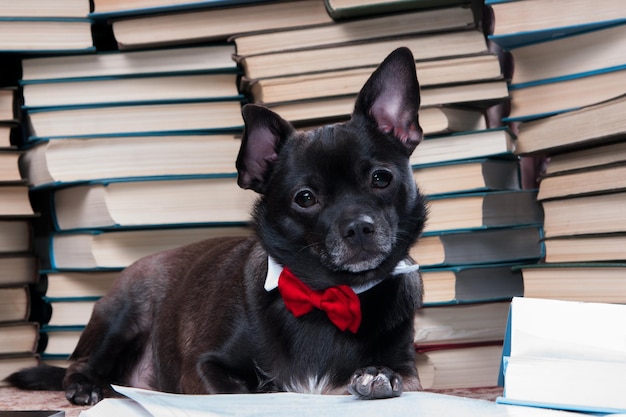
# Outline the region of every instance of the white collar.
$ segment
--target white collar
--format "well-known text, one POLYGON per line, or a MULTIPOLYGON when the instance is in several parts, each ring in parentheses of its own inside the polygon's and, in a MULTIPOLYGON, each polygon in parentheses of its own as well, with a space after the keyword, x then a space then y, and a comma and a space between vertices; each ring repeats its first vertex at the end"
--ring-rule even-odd
MULTIPOLYGON (((268 256, 268 270, 264 287, 267 292, 277 288, 280 274, 282 272, 283 266, 279 264, 270 256, 268 256)), ((410 263, 406 260, 401 260, 396 266, 392 272, 392 275, 399 275, 412 272, 419 270, 419 265, 410 263)), ((380 278, 382 279, 372 281, 362 285, 351 287, 356 294, 362 293, 381 283, 386 278, 380 278)))

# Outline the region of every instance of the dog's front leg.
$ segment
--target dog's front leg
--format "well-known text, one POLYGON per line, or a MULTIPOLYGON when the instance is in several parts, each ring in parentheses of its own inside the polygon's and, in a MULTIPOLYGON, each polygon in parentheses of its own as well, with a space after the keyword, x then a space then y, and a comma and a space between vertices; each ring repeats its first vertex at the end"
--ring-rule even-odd
POLYGON ((411 391, 417 391, 422 389, 421 384, 417 375, 404 378, 392 370, 386 367, 382 367, 370 366, 370 367, 359 369, 351 377, 348 387, 348 391, 352 394, 363 399, 380 399, 400 396, 404 390, 411 391))
POLYGON ((214 394, 235 393, 250 393, 257 392, 261 383, 259 376, 252 361, 241 358, 238 361, 233 353, 227 354, 219 352, 207 352, 201 356, 197 364, 197 370, 201 377, 204 388, 207 392, 214 394))

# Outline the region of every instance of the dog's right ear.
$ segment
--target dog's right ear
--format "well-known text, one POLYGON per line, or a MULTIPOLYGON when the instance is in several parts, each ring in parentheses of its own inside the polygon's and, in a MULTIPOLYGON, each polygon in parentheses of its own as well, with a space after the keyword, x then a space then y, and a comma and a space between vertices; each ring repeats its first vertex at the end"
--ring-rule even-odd
POLYGON ((258 193, 263 194, 265 190, 265 185, 274 164, 278 158, 278 154, 284 142, 295 130, 291 124, 269 109, 254 104, 245 104, 242 109, 242 113, 245 125, 242 141, 236 163, 238 175, 238 184, 241 188, 254 190, 258 193))

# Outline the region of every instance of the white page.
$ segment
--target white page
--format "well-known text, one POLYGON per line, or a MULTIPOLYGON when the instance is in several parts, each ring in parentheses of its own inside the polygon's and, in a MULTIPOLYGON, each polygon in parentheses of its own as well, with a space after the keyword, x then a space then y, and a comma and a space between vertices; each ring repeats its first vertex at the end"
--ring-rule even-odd
POLYGON ((511 356, 530 356, 626 362, 626 305, 549 300, 518 297, 512 300, 511 343, 511 356))
MULTIPOLYGON (((380 417, 391 416, 452 417, 470 416, 491 417, 513 416, 526 417, 568 417, 581 415, 552 410, 497 404, 493 402, 440 394, 421 392, 404 393, 401 397, 382 400, 361 400, 349 395, 323 395, 290 393, 258 394, 188 395, 170 394, 133 388, 114 386, 115 390, 138 402, 155 417, 209 417, 213 416, 262 417, 318 417, 322 416, 337 417, 380 417)), ((94 414, 85 417, 109 417, 116 414, 94 414)), ((122 414, 126 417, 144 417, 144 414, 122 414)))

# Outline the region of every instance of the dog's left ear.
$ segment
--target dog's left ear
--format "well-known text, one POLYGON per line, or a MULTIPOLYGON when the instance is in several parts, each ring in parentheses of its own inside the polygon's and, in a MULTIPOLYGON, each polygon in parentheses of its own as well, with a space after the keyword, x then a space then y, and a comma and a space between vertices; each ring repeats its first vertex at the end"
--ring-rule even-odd
POLYGON ((245 124, 244 132, 240 149, 236 162, 236 166, 238 173, 238 184, 241 188, 254 190, 258 193, 263 194, 265 190, 265 185, 274 164, 278 158, 278 154, 283 143, 295 130, 291 124, 269 109, 257 105, 247 104, 242 107, 242 113, 245 124))
POLYGON ((395 50, 381 63, 365 84, 357 98, 354 111, 354 116, 361 115, 373 120, 380 131, 391 134, 405 145, 410 154, 424 137, 418 121, 418 111, 420 103, 420 94, 413 55, 408 48, 403 47, 395 50))

